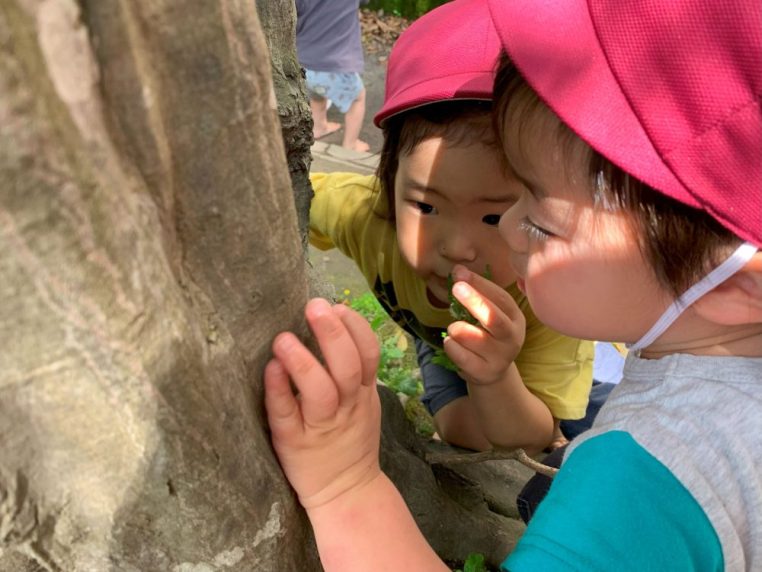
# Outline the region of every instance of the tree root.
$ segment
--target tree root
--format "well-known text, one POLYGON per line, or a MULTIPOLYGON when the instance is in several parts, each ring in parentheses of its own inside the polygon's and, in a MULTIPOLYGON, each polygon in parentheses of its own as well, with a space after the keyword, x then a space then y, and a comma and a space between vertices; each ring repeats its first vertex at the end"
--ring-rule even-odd
POLYGON ((519 448, 511 450, 494 450, 481 452, 467 453, 431 453, 426 455, 426 461, 430 464, 441 464, 445 465, 469 463, 475 463, 494 460, 515 460, 538 473, 553 478, 558 473, 558 469, 543 464, 533 459, 527 455, 523 449, 519 448))

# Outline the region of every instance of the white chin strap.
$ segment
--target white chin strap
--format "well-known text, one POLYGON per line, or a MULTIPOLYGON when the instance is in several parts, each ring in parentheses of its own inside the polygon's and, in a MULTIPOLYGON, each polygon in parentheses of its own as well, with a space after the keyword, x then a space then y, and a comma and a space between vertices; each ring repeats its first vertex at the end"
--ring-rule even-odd
POLYGON ((698 282, 691 287, 672 303, 664 313, 644 336, 633 344, 627 344, 629 350, 635 352, 648 346, 664 333, 685 310, 697 300, 718 286, 746 265, 758 249, 755 245, 747 242, 738 247, 726 260, 698 282))

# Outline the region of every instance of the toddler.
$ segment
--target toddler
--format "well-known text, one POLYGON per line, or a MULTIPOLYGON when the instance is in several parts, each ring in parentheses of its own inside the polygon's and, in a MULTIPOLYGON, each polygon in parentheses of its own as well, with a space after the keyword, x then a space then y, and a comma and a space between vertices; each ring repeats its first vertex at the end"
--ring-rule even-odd
MULTIPOLYGON (((762 253, 762 108, 762 5, 757 0, 656 2, 641 0, 489 0, 490 13, 515 68, 506 58, 496 78, 497 122, 512 167, 526 187, 520 199, 501 219, 500 230, 511 246, 511 264, 538 317, 567 334, 630 342, 624 375, 590 430, 572 443, 559 473, 504 570, 762 570, 762 253)), ((305 312, 326 359, 325 368, 290 332, 279 335, 273 343, 274 358, 265 370, 266 404, 275 450, 311 521, 325 570, 448 570, 425 542, 398 492, 378 467, 379 401, 374 382, 378 345, 364 320, 346 308, 313 299, 305 312), (302 399, 295 399, 288 380, 295 382, 302 399)))
POLYGON ((537 321, 525 297, 516 287, 507 244, 499 238, 497 226, 501 214, 518 200, 522 187, 507 169, 491 125, 491 99, 495 60, 501 48, 483 1, 457 0, 434 10, 413 23, 399 38, 389 59, 385 102, 374 121, 384 129, 385 141, 376 177, 345 173, 311 175, 315 193, 310 212, 310 242, 320 249, 337 247, 356 262, 381 305, 416 341, 425 391, 423 401, 433 415, 440 437, 455 445, 482 450, 495 446, 524 448, 533 453, 565 443, 557 421, 579 419, 585 415, 592 374, 592 344, 559 334, 537 321), (459 281, 453 293, 457 298, 480 298, 474 313, 480 325, 455 320, 449 311, 449 274, 459 281), (443 346, 461 375, 431 362, 435 349, 443 346), (492 277, 483 278, 489 268, 492 277))

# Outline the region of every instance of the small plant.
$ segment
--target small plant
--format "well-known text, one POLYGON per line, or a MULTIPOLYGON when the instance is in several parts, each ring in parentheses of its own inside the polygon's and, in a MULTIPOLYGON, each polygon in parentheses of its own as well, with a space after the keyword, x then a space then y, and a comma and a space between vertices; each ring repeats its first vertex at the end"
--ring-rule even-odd
POLYGON ((487 572, 487 568, 485 563, 485 559, 483 555, 479 553, 471 553, 467 558, 462 569, 455 570, 455 572, 487 572))
MULTIPOLYGON (((456 321, 464 321, 473 325, 478 325, 478 321, 454 296, 452 292, 454 281, 451 272, 447 278, 449 295, 448 296, 450 303, 449 312, 456 321)), ((452 371, 458 371, 458 368, 445 352, 443 348, 438 348, 432 358, 431 362, 452 371)), ((484 278, 491 280, 492 276, 490 265, 488 264, 483 275, 484 278)), ((443 339, 447 336, 447 332, 442 332, 443 339)))

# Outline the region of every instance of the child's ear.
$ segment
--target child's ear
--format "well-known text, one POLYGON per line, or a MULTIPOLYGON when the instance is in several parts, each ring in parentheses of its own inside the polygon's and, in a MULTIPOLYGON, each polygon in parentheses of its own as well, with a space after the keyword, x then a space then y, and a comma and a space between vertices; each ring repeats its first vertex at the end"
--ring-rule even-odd
POLYGON ((705 319, 724 325, 737 325, 762 323, 762 252, 757 252, 743 268, 719 286, 705 295, 694 303, 693 308, 695 312, 705 319))

